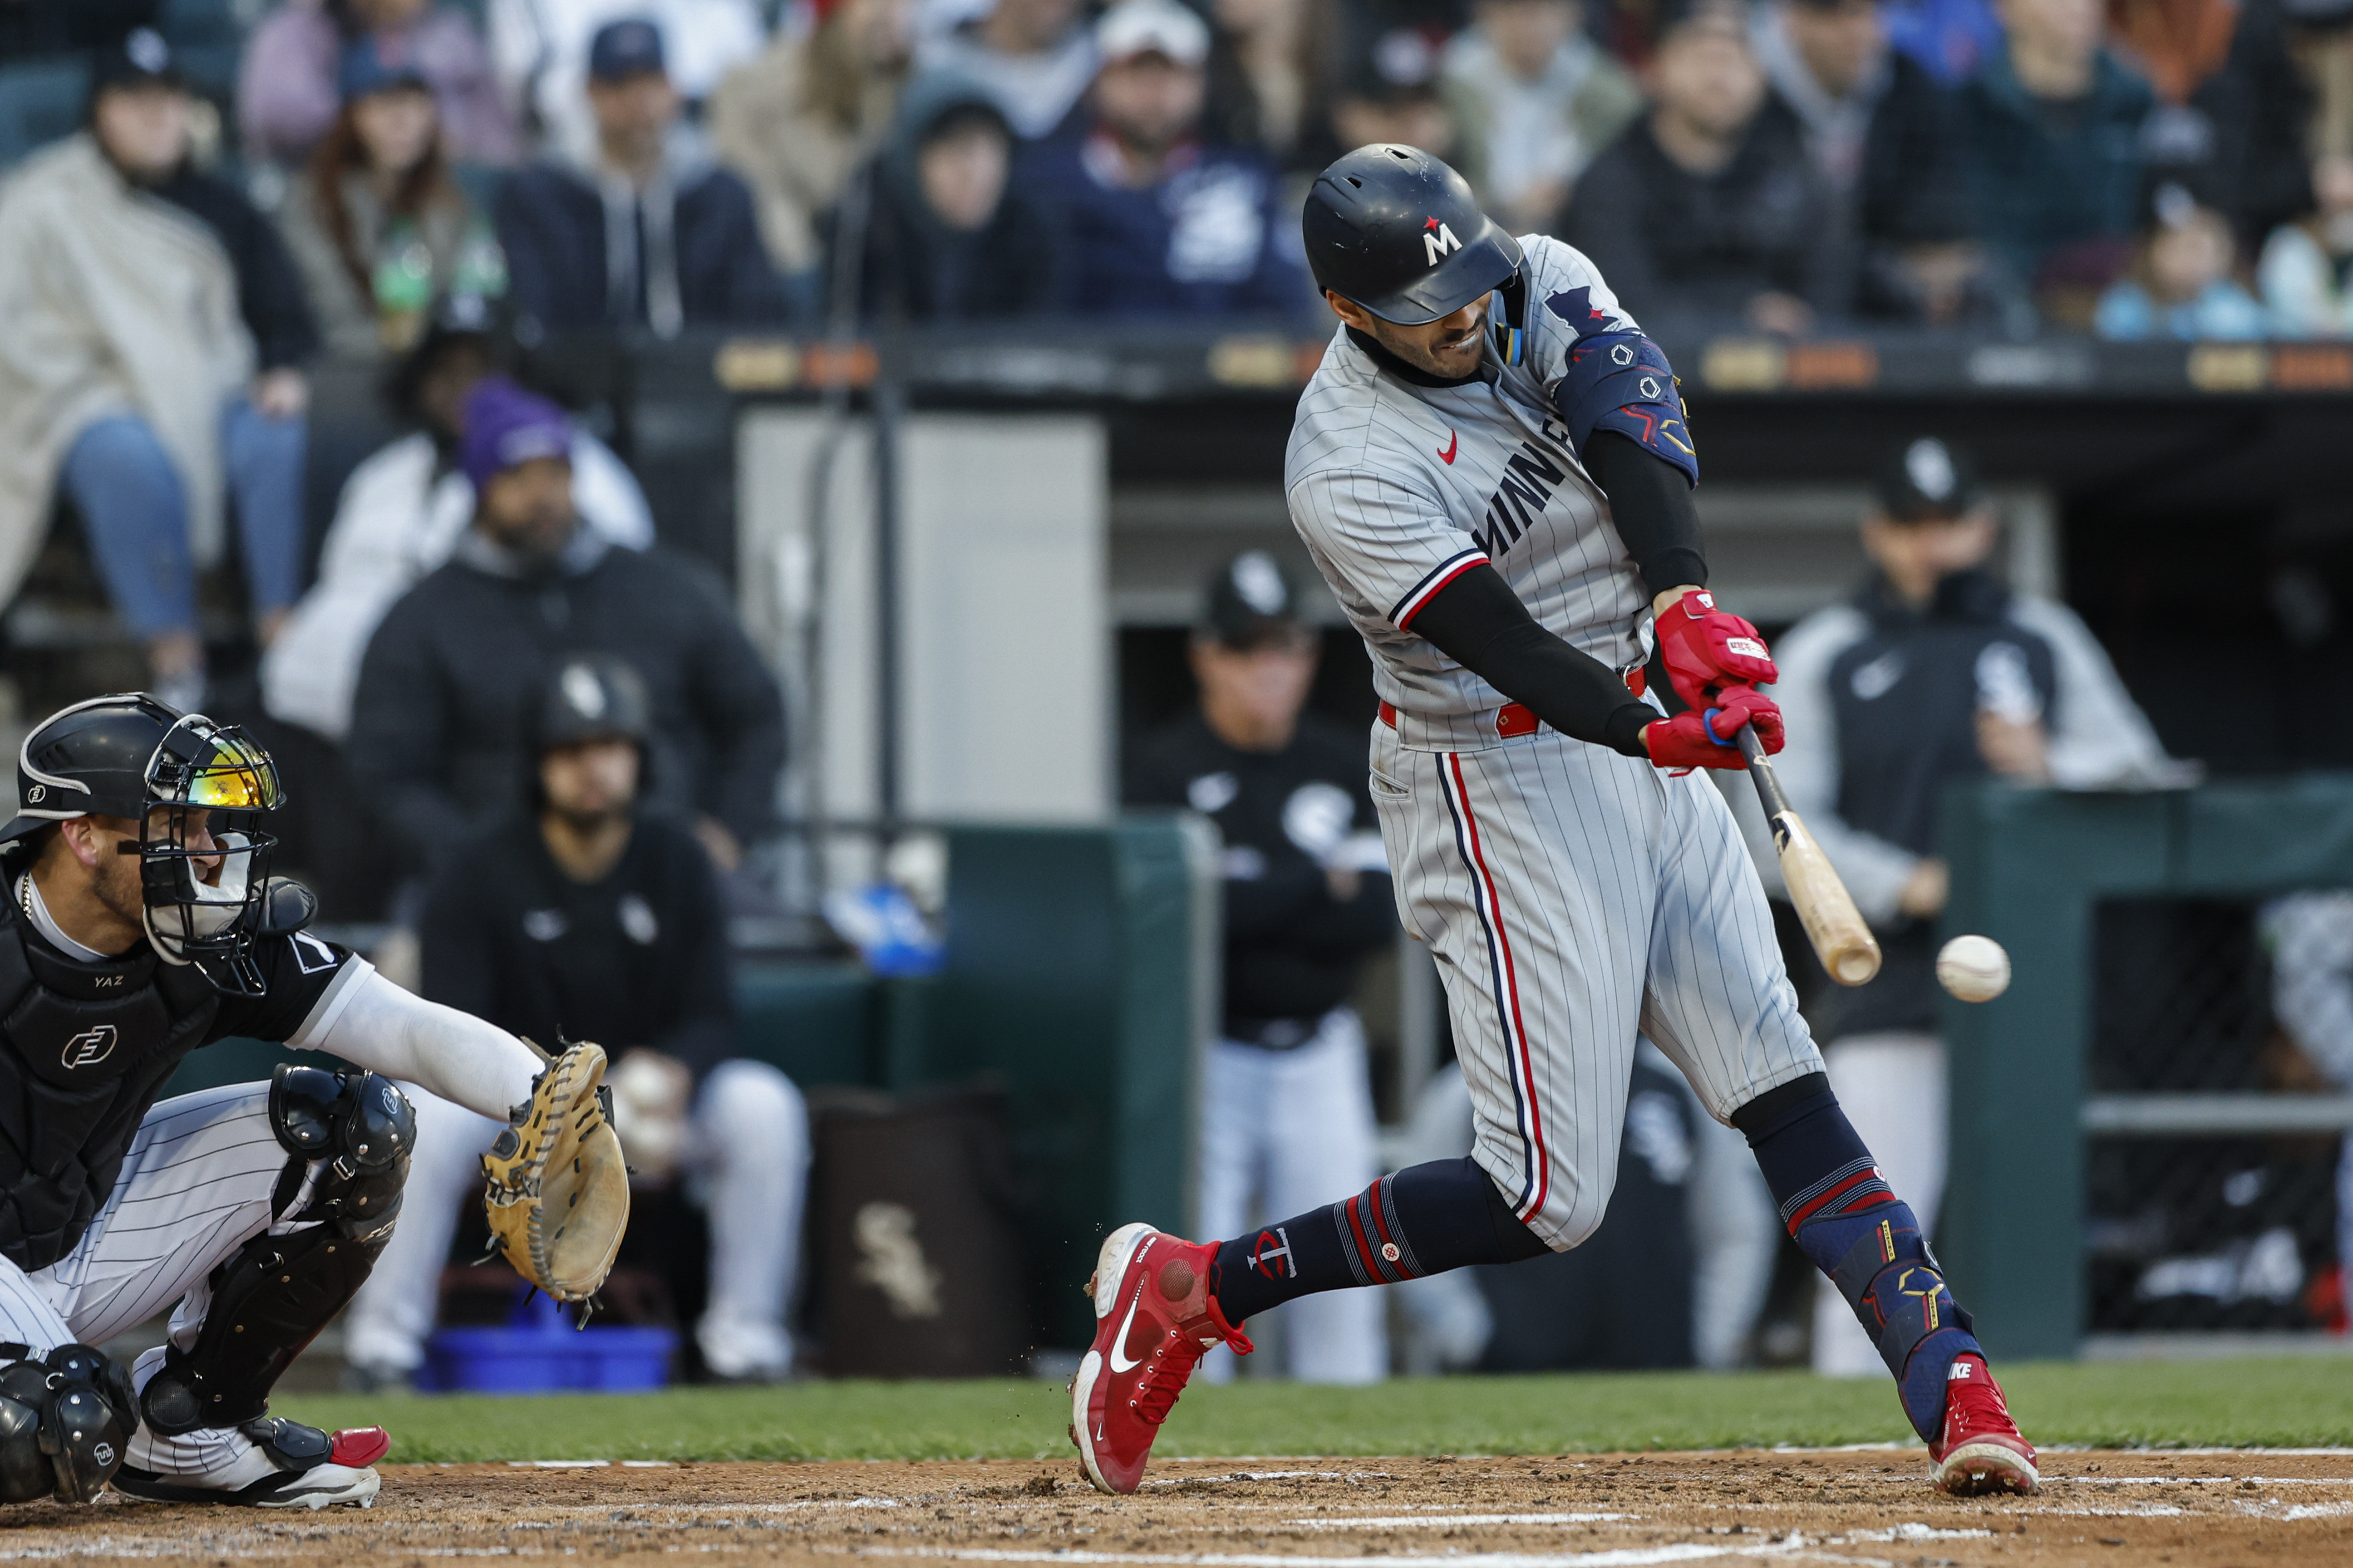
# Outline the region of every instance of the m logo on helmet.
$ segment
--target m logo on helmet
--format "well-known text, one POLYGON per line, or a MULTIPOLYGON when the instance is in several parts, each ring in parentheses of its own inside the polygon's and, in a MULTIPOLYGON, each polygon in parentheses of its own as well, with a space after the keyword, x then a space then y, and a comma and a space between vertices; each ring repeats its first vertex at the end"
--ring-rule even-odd
POLYGON ((1423 236, 1426 253, 1426 265, 1436 266, 1447 254, 1462 249, 1461 243, 1448 226, 1430 217, 1423 236))
POLYGON ((73 1037, 66 1043, 61 1057, 62 1065, 69 1069, 93 1064, 107 1058, 118 1042, 117 1026, 106 1023, 73 1037))

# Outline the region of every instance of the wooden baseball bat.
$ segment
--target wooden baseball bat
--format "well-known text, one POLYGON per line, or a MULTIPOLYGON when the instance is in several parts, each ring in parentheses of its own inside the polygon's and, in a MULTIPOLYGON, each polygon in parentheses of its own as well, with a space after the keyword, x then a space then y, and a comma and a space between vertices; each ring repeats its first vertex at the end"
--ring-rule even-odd
POLYGON ((1779 863, 1790 897, 1810 942, 1828 973, 1838 984, 1852 987, 1866 984, 1877 974, 1883 952, 1841 879, 1788 801, 1753 725, 1743 725, 1736 734, 1775 840, 1779 863))

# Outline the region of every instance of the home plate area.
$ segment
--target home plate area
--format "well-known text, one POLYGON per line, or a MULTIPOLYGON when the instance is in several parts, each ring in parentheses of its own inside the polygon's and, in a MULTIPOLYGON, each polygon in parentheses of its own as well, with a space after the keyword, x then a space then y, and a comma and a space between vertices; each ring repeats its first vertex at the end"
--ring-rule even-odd
POLYGON ((2353 1451, 2084 1451, 2047 1454, 2044 1489, 2031 1500, 1954 1500, 1927 1490, 1918 1452, 1868 1449, 1364 1460, 1162 1460, 1138 1496, 1109 1500, 1089 1489, 1066 1462, 856 1463, 388 1467, 375 1508, 294 1514, 106 1502, 79 1510, 47 1503, 0 1511, 0 1559, 393 1563, 465 1556, 576 1556, 621 1561, 686 1554, 768 1562, 1127 1564, 1207 1568, 1634 1568, 1641 1564, 1810 1563, 1899 1565, 2093 1563, 2221 1568, 2353 1563, 2353 1451))

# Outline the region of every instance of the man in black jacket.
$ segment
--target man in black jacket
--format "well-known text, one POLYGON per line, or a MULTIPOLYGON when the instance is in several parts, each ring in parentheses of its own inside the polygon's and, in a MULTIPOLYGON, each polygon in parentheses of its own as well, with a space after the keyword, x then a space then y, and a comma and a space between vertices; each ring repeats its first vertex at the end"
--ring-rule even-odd
POLYGON ((733 870, 744 843, 767 828, 785 748, 780 695, 719 586, 705 572, 665 552, 617 550, 579 523, 570 498, 570 425, 560 410, 499 377, 478 385, 466 403, 460 463, 476 485, 478 516, 453 559, 418 584, 389 611, 363 659, 350 738, 351 767, 416 865, 430 866, 523 800, 529 717, 552 668, 567 654, 601 649, 628 657, 647 683, 650 705, 651 804, 691 822, 722 868, 733 870))
MULTIPOLYGON (((548 1046, 598 1029, 613 1055, 616 1122, 639 1181, 657 1183, 691 1169, 712 1220, 710 1303, 696 1329, 702 1362, 714 1375, 736 1381, 772 1381, 789 1371, 793 1348, 782 1322, 798 1247, 801 1197, 808 1154, 806 1110, 790 1079, 768 1063, 735 1058, 733 976, 720 885, 693 834, 638 804, 651 731, 645 684, 626 659, 602 653, 566 658, 538 695, 529 776, 536 801, 479 835, 432 882, 423 921, 424 995, 548 1046)), ((458 1210, 501 1126, 464 1108, 420 1092, 409 1220, 352 1308, 345 1353, 364 1382, 401 1382, 419 1366, 458 1210)))
POLYGON ((1667 12, 1651 69, 1654 106, 1599 155, 1582 175, 1556 231, 1606 275, 1629 310, 1653 324, 1683 317, 1795 335, 1844 307, 1843 268, 1831 197, 1788 124, 1762 115, 1766 84, 1749 40, 1744 8, 1726 0, 1692 0, 1667 12))
POLYGON ((782 286, 759 238, 752 195, 738 176, 713 164, 680 123, 681 100, 667 73, 661 35, 653 23, 635 18, 611 22, 596 33, 590 47, 588 90, 598 130, 597 153, 586 166, 547 159, 517 173, 500 193, 496 213, 500 238, 508 257, 518 318, 549 330, 644 328, 665 339, 691 325, 776 321, 786 313, 782 286))
MULTIPOLYGON (((1225 837, 1225 1020, 1204 1079, 1198 1226, 1211 1235, 1243 1235, 1254 1214, 1289 1215, 1320 1195, 1368 1183, 1378 1171, 1363 1030, 1347 1000, 1363 958, 1396 937, 1397 914, 1356 742, 1336 726, 1302 711, 1317 664, 1315 634, 1296 619, 1294 591, 1273 556, 1255 550, 1233 558, 1210 582, 1205 622, 1191 646, 1201 706, 1135 748, 1124 792, 1129 805, 1183 805, 1212 817, 1225 837)), ((1368 1383, 1386 1376, 1388 1358, 1381 1304, 1370 1292, 1335 1292, 1285 1306, 1287 1372, 1304 1382, 1368 1383)), ((1208 1375, 1230 1374, 1231 1356, 1222 1352, 1205 1365, 1208 1375)), ((1288 1239, 1278 1236, 1267 1244, 1271 1268, 1288 1239)))
POLYGON ((1848 286, 1862 313, 1944 322, 1997 309, 2000 302, 1983 249, 1972 241, 1959 153, 1957 112, 1950 95, 1915 59, 1889 47, 1886 27, 1873 0, 1780 0, 1759 10, 1755 34, 1757 54, 1773 90, 1761 120, 1802 145, 1834 201, 1847 249, 1848 286))

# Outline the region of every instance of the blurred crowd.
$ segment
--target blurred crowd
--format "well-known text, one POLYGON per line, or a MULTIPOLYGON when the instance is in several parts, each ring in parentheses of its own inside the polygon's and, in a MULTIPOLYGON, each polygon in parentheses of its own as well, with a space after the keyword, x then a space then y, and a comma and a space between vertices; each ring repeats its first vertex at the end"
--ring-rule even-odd
POLYGON ((1373 140, 1416 143, 1455 162, 1514 232, 1550 231, 1588 251, 1645 321, 1794 334, 1852 321, 2085 330, 2120 338, 2342 335, 2353 329, 2353 0, 0 0, 0 154, 21 164, 0 227, 58 179, 67 149, 36 146, 30 105, 70 79, 90 93, 188 100, 178 134, 86 113, 104 161, 125 180, 160 190, 200 169, 231 187, 214 222, 257 226, 240 262, 238 303, 269 362, 405 345, 438 298, 499 300, 526 331, 603 328, 671 336, 688 326, 1078 316, 1315 318, 1292 217, 1306 182, 1337 153, 1373 140))

